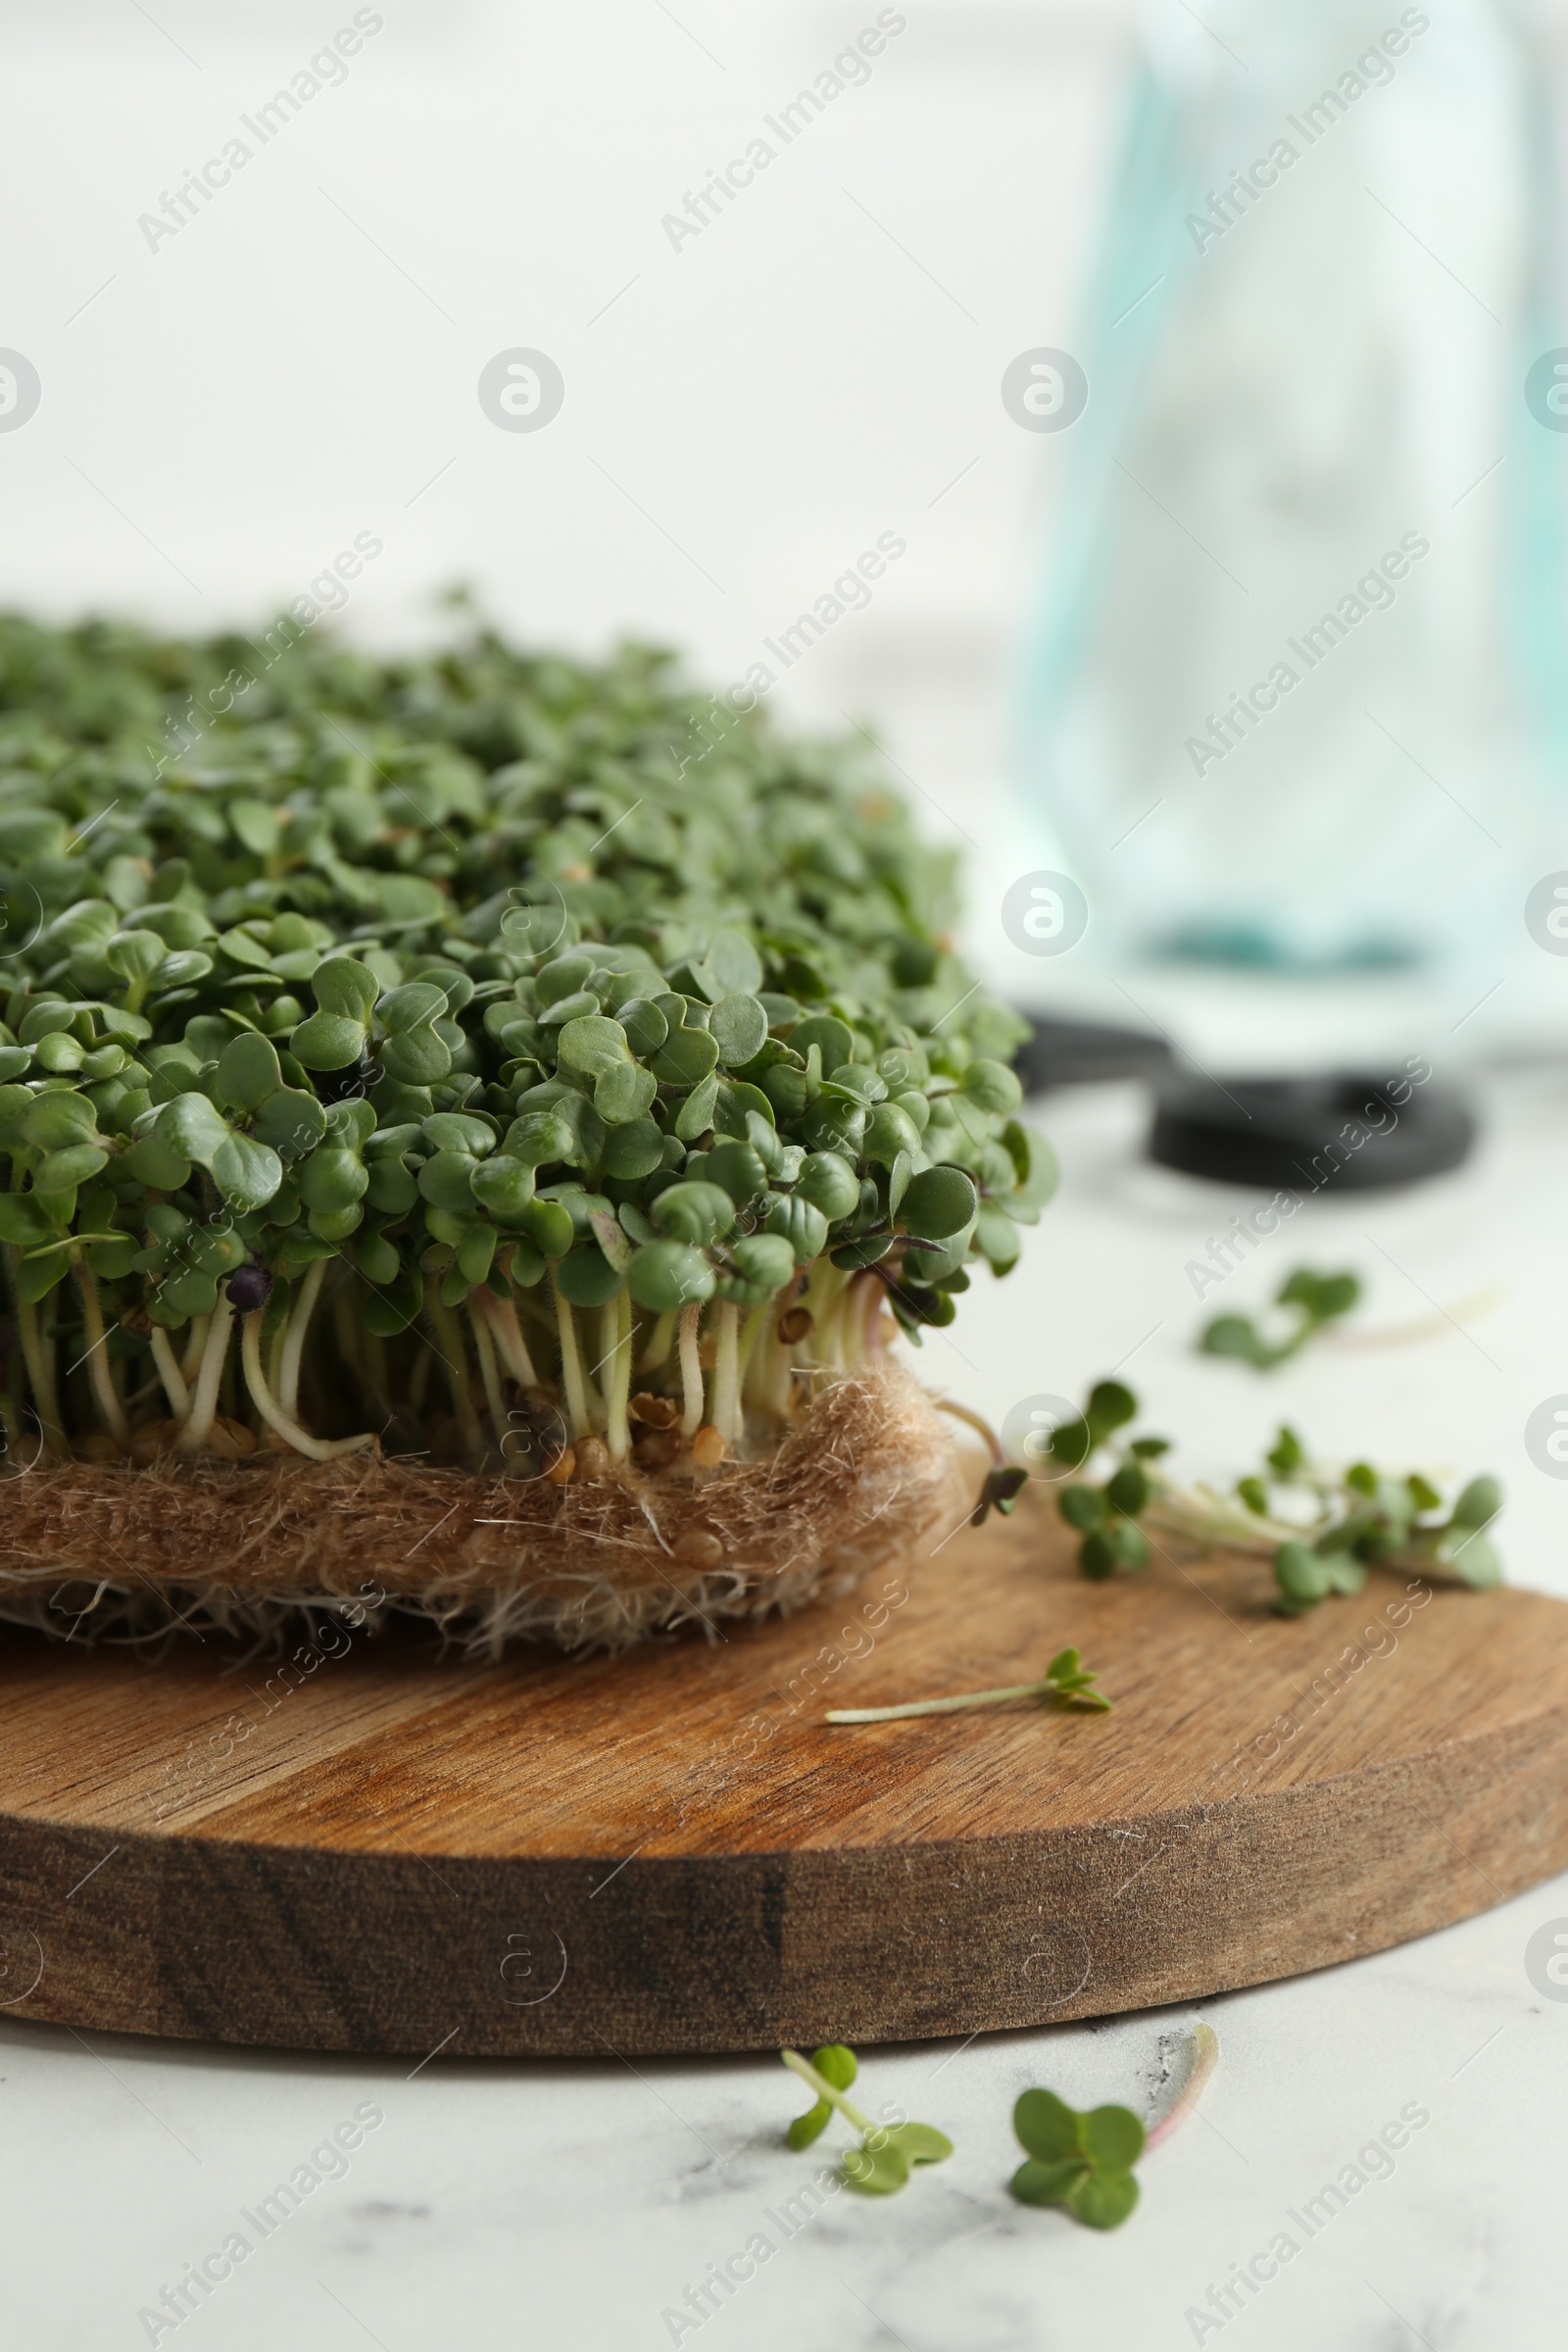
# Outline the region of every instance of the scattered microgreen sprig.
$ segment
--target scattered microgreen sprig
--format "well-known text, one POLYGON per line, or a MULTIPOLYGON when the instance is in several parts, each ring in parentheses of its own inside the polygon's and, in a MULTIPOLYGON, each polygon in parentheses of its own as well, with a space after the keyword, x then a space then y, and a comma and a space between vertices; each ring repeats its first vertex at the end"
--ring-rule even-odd
POLYGON ((1478 1590, 1501 1581, 1501 1561, 1487 1532, 1503 1503, 1499 1482, 1488 1475, 1470 1479, 1447 1509, 1437 1487, 1423 1473, 1385 1473, 1362 1461, 1344 1469, 1315 1460, 1293 1429, 1283 1425, 1258 1471, 1240 1478, 1229 1494, 1200 1481, 1185 1488, 1155 1465, 1170 1448, 1166 1439, 1121 1435, 1138 1414, 1137 1399, 1120 1383, 1102 1382, 1092 1390, 1082 1414, 1054 1431, 1044 1449, 1068 1470, 1109 1464, 1102 1478, 1075 1480, 1058 1494, 1059 1513, 1079 1536, 1079 1567, 1093 1581, 1146 1566, 1152 1550, 1145 1528, 1213 1545, 1266 1554, 1274 1566, 1279 1613, 1298 1616, 1331 1595, 1359 1592, 1372 1566, 1450 1578, 1478 1590))
POLYGON ((911 1701, 883 1707, 828 1711, 824 1720, 834 1724, 863 1724, 954 1712, 1026 1697, 1038 1697, 1043 1703, 1090 1711, 1109 1711, 1113 1701, 1092 1687, 1099 1681, 1098 1673, 1083 1668, 1079 1650, 1070 1646, 1054 1654, 1040 1680, 968 1693, 911 1701))
MULTIPOLYGON (((1134 2211, 1141 2192, 1132 2168, 1174 2130, 1197 2103, 1215 2069, 1220 2048, 1207 2023, 1198 2022, 1193 2031, 1185 2079, 1163 2115, 1150 2129, 1127 2107, 1110 2103, 1080 2113, 1051 2090, 1035 2087, 1024 2091, 1014 2105, 1011 2123, 1026 2156, 1009 2180, 1010 2193, 1023 2204, 1062 2206, 1084 2225, 1103 2231, 1120 2226, 1134 2211)), ((907 2122, 890 2126, 873 2125, 845 2095, 858 2075, 857 2056, 846 2044, 824 2044, 808 2059, 792 2047, 780 2050, 781 2061, 815 2094, 812 2106, 790 2123, 784 2139, 798 2153, 813 2145, 838 2110, 860 2135, 859 2144, 844 2152, 839 2168, 844 2184, 869 2194, 892 2194, 906 2185, 915 2165, 942 2162, 955 2151, 946 2134, 928 2126, 907 2122)))
POLYGON ((1324 1274, 1304 1266, 1293 1270, 1275 1297, 1275 1306, 1296 1310, 1294 1323, 1280 1339, 1269 1338, 1250 1318, 1235 1314, 1217 1317, 1206 1326, 1198 1343, 1200 1353, 1242 1361, 1257 1371, 1272 1371, 1299 1352, 1319 1332, 1353 1309, 1362 1295, 1360 1281, 1351 1271, 1324 1274))
POLYGON ((861 2136, 858 2145, 844 2152, 839 2164, 845 2185, 864 2194, 891 2194, 905 2187, 915 2165, 941 2162, 954 2153, 951 2139, 930 2126, 909 2122, 889 2126, 876 2125, 844 2095, 858 2074, 855 2052, 843 2044, 817 2047, 809 2061, 792 2047, 780 2050, 781 2061, 816 2094, 813 2106, 790 2125, 786 2136, 790 2147, 802 2151, 819 2136, 835 2108, 861 2136))
POLYGON ((1065 1469, 1081 1469, 1108 1449, 1115 1463, 1102 1485, 1078 1484, 1065 1488, 1057 1501, 1062 1515, 1080 1535, 1079 1559, 1083 1574, 1101 1582, 1120 1568, 1135 1571, 1147 1567, 1151 1554, 1149 1540, 1137 1522, 1160 1487, 1152 1466, 1169 1447, 1169 1440, 1149 1436, 1122 1441, 1115 1434, 1137 1416, 1138 1402, 1132 1392, 1119 1382, 1107 1380, 1093 1386, 1078 1420, 1061 1423, 1046 1441, 1044 1450, 1065 1469))
POLYGON ((1012 2195, 1022 2203, 1064 2205, 1081 2223, 1101 2230, 1116 2228, 1129 2217, 1138 2202, 1139 2186, 1132 2169, 1145 2149, 1145 2127, 1127 2107, 1109 2103, 1081 2114, 1050 2090, 1032 2087, 1019 2097, 1013 2111, 1013 2129, 1027 2155, 1009 2181, 1012 2195))

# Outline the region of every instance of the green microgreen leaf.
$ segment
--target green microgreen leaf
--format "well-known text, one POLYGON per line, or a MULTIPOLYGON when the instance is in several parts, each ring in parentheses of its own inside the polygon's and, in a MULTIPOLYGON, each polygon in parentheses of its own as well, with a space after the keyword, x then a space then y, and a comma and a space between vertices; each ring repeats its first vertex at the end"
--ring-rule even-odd
MULTIPOLYGON (((826 2082, 841 2091, 847 2091, 857 2079, 858 2065, 855 2053, 845 2045, 827 2044, 812 2051, 809 2063, 826 2082)), ((792 2121, 786 2135, 789 2145, 798 2152, 814 2142, 831 2119, 834 2107, 826 2096, 819 2096, 809 2111, 792 2121)))
POLYGON ((1131 2169, 1145 2150, 1145 2130, 1140 2120, 1127 2108, 1108 2104, 1081 2114, 1050 2090, 1032 2089, 1021 2094, 1013 2110, 1014 2131, 1029 2159, 1016 2170, 1009 2186, 1014 2197, 1023 2203, 1065 2206, 1082 2224, 1099 2229, 1116 2228, 1133 2210, 1139 2195, 1131 2169))
POLYGON ((1298 1310, 1285 1335, 1272 1339, 1250 1318, 1234 1314, 1217 1317, 1206 1326, 1198 1343, 1200 1352, 1244 1362, 1258 1371, 1271 1371, 1292 1358, 1324 1327, 1348 1314, 1360 1299, 1359 1278, 1348 1272, 1324 1275, 1303 1266, 1292 1272, 1276 1295, 1276 1306, 1298 1310))

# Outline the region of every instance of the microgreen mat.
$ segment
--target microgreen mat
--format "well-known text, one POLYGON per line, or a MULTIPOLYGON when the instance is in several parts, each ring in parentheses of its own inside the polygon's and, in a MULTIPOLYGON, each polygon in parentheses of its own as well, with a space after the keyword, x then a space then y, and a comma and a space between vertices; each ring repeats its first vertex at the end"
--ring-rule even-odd
POLYGON ((444 651, 388 662, 312 638, 264 667, 240 636, 187 643, 102 621, 61 631, 0 619, 0 900, 11 953, 0 968, 0 1235, 11 1297, 3 1411, 10 1455, 149 1460, 167 1446, 240 1457, 261 1443, 319 1458, 380 1439, 388 1451, 564 1479, 691 1453, 711 1463, 795 1414, 815 1373, 853 1367, 880 1346, 887 1312, 913 1338, 952 1319, 976 1264, 1004 1275, 1055 1180, 1050 1148, 1016 1120, 1018 1018, 976 988, 950 947, 951 864, 919 840, 869 745, 790 743, 753 713, 714 736, 663 656, 632 646, 599 667, 522 653, 482 628, 444 651))

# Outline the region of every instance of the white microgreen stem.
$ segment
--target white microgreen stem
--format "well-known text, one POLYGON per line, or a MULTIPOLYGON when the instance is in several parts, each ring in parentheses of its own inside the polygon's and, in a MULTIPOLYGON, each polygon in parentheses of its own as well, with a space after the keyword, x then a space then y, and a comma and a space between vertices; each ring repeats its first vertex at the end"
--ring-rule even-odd
POLYGON ((781 2059, 817 2096, 826 2100, 860 2133, 868 2136, 878 2128, 848 2099, 846 2095, 830 2082, 799 2051, 785 2047, 780 2053, 781 2059))
POLYGON ((292 1304, 279 1366, 278 1400, 283 1410, 291 1416, 297 1413, 300 1370, 306 1335, 324 1278, 326 1261, 322 1259, 311 1263, 301 1284, 298 1298, 292 1304))
POLYGON ((561 1293, 553 1267, 551 1277, 556 1306, 562 1365, 562 1382, 571 1439, 576 1441, 587 1435, 591 1426, 588 1402, 572 1308, 561 1293))
POLYGON ((269 1385, 274 1396, 278 1396, 283 1355, 290 1320, 293 1286, 279 1277, 275 1282, 269 1309, 271 1320, 268 1366, 269 1385))
POLYGON ((737 1375, 738 1391, 743 1398, 749 1394, 753 1362, 758 1348, 768 1326, 768 1319, 779 1311, 777 1299, 769 1298, 751 1310, 746 1317, 740 1333, 737 1375))
POLYGON ((209 1436, 217 1411, 220 1390, 227 1354, 234 1311, 225 1292, 220 1291, 217 1306, 210 1319, 189 1414, 176 1446, 179 1450, 197 1450, 209 1436))
POLYGON ((514 1303, 510 1299, 499 1298, 487 1288, 481 1287, 475 1295, 481 1310, 487 1318, 511 1377, 523 1389, 532 1389, 538 1386, 537 1375, 517 1319, 514 1303))
POLYGON ((205 1315, 196 1316, 187 1328, 184 1351, 179 1364, 181 1375, 187 1384, 193 1386, 198 1376, 210 1328, 211 1317, 205 1315))
POLYGON ((810 1359, 818 1366, 836 1370, 844 1368, 841 1326, 844 1292, 825 1287, 822 1305, 817 1313, 815 1330, 811 1336, 810 1359))
MULTIPOLYGON (((794 1419, 805 1383, 795 1377, 796 1366, 809 1361, 810 1334, 795 1343, 780 1341, 777 1337, 777 1327, 775 1322, 770 1329, 770 1344, 773 1353, 774 1375, 768 1397, 769 1406, 782 1420, 794 1419)), ((804 1299, 795 1302, 805 1305, 804 1299)))
POLYGON ((837 1368, 842 1364, 839 1340, 839 1313, 850 1277, 823 1256, 813 1264, 801 1303, 813 1317, 813 1328, 807 1346, 806 1360, 815 1365, 837 1368))
POLYGON ((886 1350, 885 1290, 880 1276, 872 1269, 863 1278, 863 1304, 862 1337, 864 1353, 874 1360, 880 1358, 886 1350))
POLYGON ((1219 1543, 1233 1548, 1270 1555, 1285 1541, 1311 1543, 1340 1517, 1345 1495, 1334 1484, 1315 1472, 1310 1477, 1299 1473, 1288 1481, 1269 1479, 1265 1484, 1287 1484, 1314 1494, 1318 1506, 1315 1518, 1304 1521, 1254 1513, 1235 1499, 1199 1481, 1190 1491, 1152 1476, 1153 1497, 1145 1516, 1151 1524, 1202 1542, 1219 1543))
POLYGON ((954 1399, 943 1396, 935 1399, 940 1409, 973 1429, 984 1441, 990 1452, 994 1467, 1006 1467, 1006 1458, 999 1438, 990 1424, 980 1415, 954 1399))
POLYGON ((106 1430, 122 1449, 128 1448, 130 1434, 123 1407, 114 1384, 97 1282, 88 1264, 80 1261, 74 1270, 82 1300, 87 1368, 97 1409, 106 1430))
MULTIPOLYGON (((596 1426, 608 1432, 612 1407, 612 1395, 616 1372, 615 1358, 618 1342, 618 1318, 615 1300, 612 1298, 598 1309, 594 1358, 588 1378, 599 1393, 600 1411, 596 1416, 596 1426)), ((595 1400, 590 1396, 591 1409, 595 1400)))
POLYGON ((1152 1502, 1143 1516, 1149 1526, 1201 1543, 1220 1544, 1230 1548, 1271 1555, 1281 1543, 1291 1539, 1310 1542, 1322 1524, 1291 1525, 1237 1508, 1229 1509, 1217 1498, 1207 1501, 1167 1489, 1152 1502))
POLYGON ((637 1371, 646 1372, 660 1368, 668 1360, 673 1345, 677 1319, 675 1310, 667 1310, 657 1317, 648 1344, 638 1361, 637 1371))
POLYGON ((693 1301, 681 1308, 679 1323, 679 1360, 682 1384, 683 1409, 680 1424, 681 1434, 689 1440, 703 1424, 704 1404, 704 1386, 700 1352, 701 1302, 693 1301))
POLYGON ((623 1287, 606 1312, 612 1319, 614 1335, 605 1384, 608 1407, 606 1440, 612 1462, 623 1462, 629 1457, 631 1445, 628 1415, 633 1348, 632 1304, 629 1292, 623 1287))
POLYGON ((502 1445, 508 1426, 501 1391, 495 1350, 488 1319, 475 1302, 476 1294, 470 1293, 466 1305, 488 1411, 497 1445, 502 1445))
POLYGON ((182 1422, 188 1417, 190 1406, 190 1393, 177 1363, 167 1330, 154 1323, 151 1332, 151 1349, 155 1365, 164 1388, 172 1418, 182 1422))
POLYGON ((794 1407, 796 1383, 792 1375, 793 1352, 791 1347, 777 1338, 776 1323, 770 1323, 763 1343, 757 1399, 763 1408, 781 1420, 790 1418, 794 1407))
POLYGON ((716 1310, 716 1348, 713 1385, 712 1422, 728 1444, 733 1444, 742 1433, 738 1376, 739 1367, 738 1339, 739 1309, 732 1300, 720 1300, 716 1310))
POLYGON ((439 1279, 433 1274, 426 1276, 426 1306, 447 1379, 454 1411, 465 1454, 471 1461, 478 1459, 483 1449, 482 1431, 468 1391, 466 1363, 461 1328, 453 1312, 440 1298, 439 1279))
MULTIPOLYGON (((55 1384, 54 1343, 41 1330, 34 1302, 17 1298, 18 1327, 27 1375, 45 1445, 51 1454, 63 1458, 68 1452, 63 1419, 55 1384)), ((9 1251, 14 1273, 18 1254, 14 1250, 9 1251)))
POLYGON ((376 1444, 374 1432, 365 1432, 344 1440, 324 1441, 313 1437, 279 1407, 268 1387, 262 1362, 261 1342, 266 1310, 258 1307, 243 1318, 241 1330, 241 1356, 247 1387, 255 1405, 265 1421, 290 1447, 315 1461, 328 1461, 376 1444))
POLYGON ((1046 1679, 1021 1685, 1003 1687, 972 1693, 909 1702, 883 1708, 834 1710, 827 1713, 824 1719, 830 1723, 869 1723, 947 1713, 1027 1696, 1046 1697, 1056 1688, 1046 1679))

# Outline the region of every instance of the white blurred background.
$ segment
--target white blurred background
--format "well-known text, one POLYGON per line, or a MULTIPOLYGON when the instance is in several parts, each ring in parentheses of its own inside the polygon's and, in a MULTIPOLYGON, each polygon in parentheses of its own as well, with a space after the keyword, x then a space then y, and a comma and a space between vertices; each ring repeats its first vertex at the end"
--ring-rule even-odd
POLYGON ((878 17, 872 0, 836 8, 779 0, 597 0, 589 8, 385 0, 383 29, 179 231, 150 248, 139 223, 355 15, 348 2, 260 7, 91 0, 51 15, 7 8, 0 179, 11 223, 0 339, 35 362, 44 398, 25 431, 0 438, 0 596, 56 614, 116 606, 198 631, 292 598, 358 530, 379 534, 386 550, 356 586, 342 625, 382 643, 431 628, 431 591, 463 578, 517 632, 591 651, 625 630, 688 648, 696 668, 727 684, 882 531, 908 541, 865 611, 850 614, 779 686, 780 714, 814 724, 873 713, 941 824, 971 833, 997 764, 1002 674, 1039 554, 1039 511, 1066 448, 1017 432, 997 397, 1001 370, 1021 347, 1065 338, 1129 26, 1122 6, 920 4, 868 69, 707 229, 674 249, 661 222, 878 17), (545 432, 503 434, 479 411, 475 379, 495 352, 542 347, 564 372, 565 406, 545 432))

